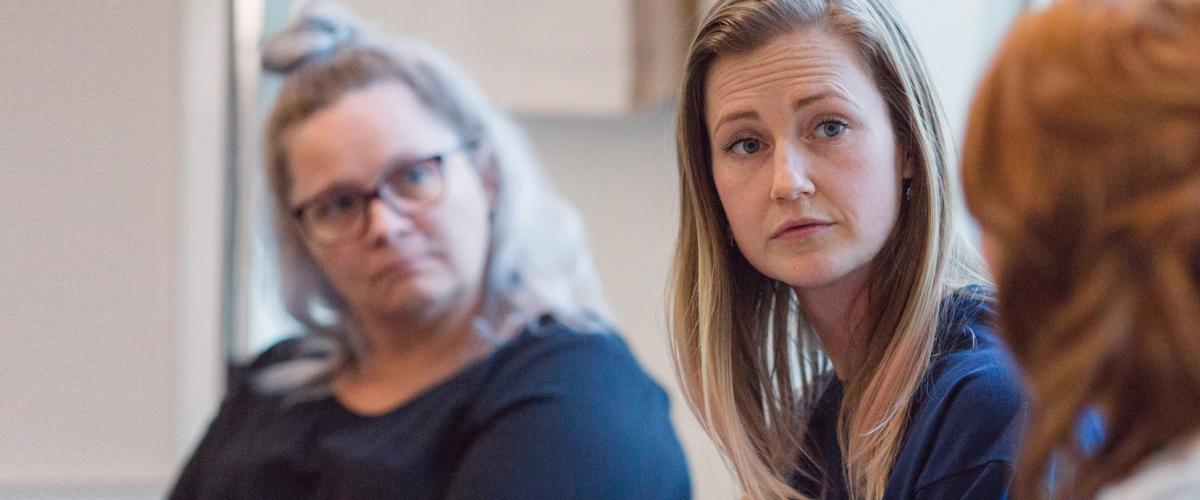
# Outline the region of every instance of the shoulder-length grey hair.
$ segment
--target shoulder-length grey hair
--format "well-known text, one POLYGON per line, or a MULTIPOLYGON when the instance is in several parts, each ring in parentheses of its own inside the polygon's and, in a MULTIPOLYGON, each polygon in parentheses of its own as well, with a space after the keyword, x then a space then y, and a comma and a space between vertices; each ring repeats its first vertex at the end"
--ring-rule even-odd
POLYGON ((344 303, 307 251, 296 226, 287 213, 292 182, 283 138, 288 131, 345 94, 379 82, 396 81, 409 86, 427 108, 452 128, 463 141, 477 142, 487 157, 475 161, 492 163, 498 183, 490 230, 483 310, 475 325, 480 333, 499 343, 547 313, 575 329, 596 330, 610 323, 608 310, 586 243, 582 222, 575 210, 552 190, 516 125, 494 108, 465 74, 437 50, 416 40, 390 37, 362 26, 354 16, 338 4, 312 1, 301 6, 290 23, 263 43, 263 68, 286 76, 265 127, 265 164, 273 201, 279 283, 286 312, 304 328, 301 346, 306 355, 268 370, 258 379, 259 387, 275 393, 304 388, 321 390, 336 372, 368 354, 344 303))

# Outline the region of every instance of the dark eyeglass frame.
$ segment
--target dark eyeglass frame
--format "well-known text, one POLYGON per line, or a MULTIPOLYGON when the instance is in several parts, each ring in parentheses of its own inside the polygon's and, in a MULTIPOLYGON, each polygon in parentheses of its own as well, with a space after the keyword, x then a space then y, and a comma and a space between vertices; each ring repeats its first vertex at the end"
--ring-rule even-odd
POLYGON ((317 231, 310 227, 310 219, 305 219, 305 213, 315 205, 325 200, 331 193, 317 195, 301 203, 290 210, 290 214, 306 237, 322 245, 334 245, 358 239, 364 235, 370 225, 370 205, 373 200, 379 199, 390 209, 398 214, 410 216, 421 214, 438 205, 443 201, 446 192, 444 166, 447 157, 459 153, 469 153, 475 151, 478 145, 477 141, 466 141, 454 147, 434 155, 416 159, 397 161, 382 170, 374 183, 374 188, 370 190, 352 190, 334 191, 339 195, 354 195, 359 202, 358 213, 355 223, 357 227, 331 238, 318 236, 317 231), (418 204, 406 203, 401 199, 384 194, 388 183, 394 176, 428 163, 441 181, 438 193, 427 201, 418 204))

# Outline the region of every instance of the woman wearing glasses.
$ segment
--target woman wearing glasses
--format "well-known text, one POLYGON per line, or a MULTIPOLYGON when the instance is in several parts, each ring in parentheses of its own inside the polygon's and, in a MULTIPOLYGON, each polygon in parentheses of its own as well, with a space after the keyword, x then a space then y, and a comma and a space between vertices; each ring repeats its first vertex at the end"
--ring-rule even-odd
POLYGON ((309 6, 290 26, 264 44, 264 66, 287 75, 266 128, 267 166, 278 212, 279 258, 287 311, 307 329, 304 335, 271 347, 246 369, 173 489, 172 498, 687 498, 691 494, 686 465, 669 420, 667 396, 641 369, 624 343, 608 331, 605 309, 579 224, 570 208, 550 191, 509 125, 449 63, 423 45, 378 41, 329 5, 309 6))

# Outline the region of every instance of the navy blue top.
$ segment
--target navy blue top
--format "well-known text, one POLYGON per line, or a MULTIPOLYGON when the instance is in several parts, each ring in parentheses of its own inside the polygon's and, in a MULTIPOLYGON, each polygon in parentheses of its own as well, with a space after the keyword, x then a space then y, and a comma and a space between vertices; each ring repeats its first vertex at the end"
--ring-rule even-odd
MULTIPOLYGON (((992 330, 993 311, 976 287, 961 291, 948 301, 950 319, 940 330, 933 360, 911 406, 907 431, 886 485, 884 499, 989 499, 1006 497, 1014 469, 1026 407, 1024 389, 1014 362, 992 330)), ((801 468, 821 479, 821 485, 802 479, 797 480, 799 488, 810 496, 825 498, 847 498, 842 451, 838 445, 836 429, 843 391, 842 382, 830 375, 825 382, 808 430, 808 443, 820 464, 802 463, 801 468)))
MULTIPOLYGON (((384 415, 369 417, 350 412, 331 396, 300 403, 284 404, 281 397, 261 394, 245 382, 235 385, 173 489, 170 499, 259 498, 552 499, 690 499, 690 484, 685 459, 669 420, 667 395, 644 373, 623 341, 616 334, 574 332, 555 322, 545 322, 521 334, 489 356, 384 415)), ((280 342, 260 356, 247 370, 251 376, 263 367, 297 356, 298 341, 280 342)))

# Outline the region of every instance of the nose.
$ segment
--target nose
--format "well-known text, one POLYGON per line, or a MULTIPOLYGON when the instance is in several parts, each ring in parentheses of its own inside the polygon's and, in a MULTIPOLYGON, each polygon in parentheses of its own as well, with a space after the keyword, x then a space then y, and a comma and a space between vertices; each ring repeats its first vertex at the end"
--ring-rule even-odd
POLYGON ((802 196, 810 196, 815 193, 815 186, 811 178, 809 169, 803 156, 792 147, 780 147, 775 150, 772 158, 773 164, 773 174, 771 194, 772 199, 783 201, 794 200, 802 196))
POLYGON ((367 208, 367 227, 365 236, 369 242, 375 245, 385 244, 390 240, 398 236, 402 236, 412 231, 416 227, 412 217, 399 212, 377 196, 369 201, 367 208))

